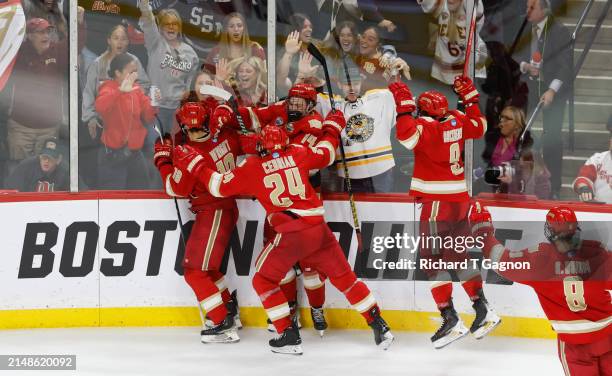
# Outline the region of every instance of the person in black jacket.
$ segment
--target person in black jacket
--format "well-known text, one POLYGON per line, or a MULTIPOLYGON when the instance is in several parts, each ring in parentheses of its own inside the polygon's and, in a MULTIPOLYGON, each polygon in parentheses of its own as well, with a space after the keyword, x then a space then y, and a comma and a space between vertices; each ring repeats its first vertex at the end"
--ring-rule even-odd
POLYGON ((529 23, 524 33, 525 38, 522 51, 517 52, 516 60, 520 65, 520 69, 529 89, 528 110, 530 114, 539 102, 543 102, 543 121, 542 150, 544 159, 551 173, 551 181, 553 198, 558 197, 561 186, 562 164, 562 127, 566 102, 572 91, 573 72, 572 51, 570 47, 570 35, 567 29, 553 18, 549 0, 527 0, 527 16, 529 23))
MULTIPOLYGON (((69 191, 70 187, 70 180, 68 168, 62 162, 63 158, 63 154, 56 138, 50 138, 45 141, 43 148, 39 155, 30 157, 23 160, 18 164, 12 174, 7 178, 6 185, 6 189, 15 189, 22 192, 42 192, 69 191)), ((85 188, 83 184, 79 188, 85 188)))

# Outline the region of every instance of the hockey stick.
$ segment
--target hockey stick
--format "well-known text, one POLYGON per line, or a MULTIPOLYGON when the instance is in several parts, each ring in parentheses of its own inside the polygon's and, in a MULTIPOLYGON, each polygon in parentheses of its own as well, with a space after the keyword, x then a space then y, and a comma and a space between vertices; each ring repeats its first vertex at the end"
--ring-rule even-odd
POLYGON ((240 131, 243 135, 249 133, 245 125, 242 117, 238 110, 238 104, 236 98, 229 92, 223 89, 210 85, 202 85, 200 89, 200 94, 214 96, 218 97, 229 103, 236 116, 240 129, 240 131))
MULTIPOLYGON (((341 137, 340 138, 339 147, 343 166, 343 170, 345 175, 346 185, 349 197, 349 202, 357 239, 357 251, 360 252, 363 250, 362 243, 362 238, 359 220, 357 215, 357 211, 349 175, 348 166, 347 166, 344 148, 341 137)), ((310 43, 307 48, 308 52, 316 59, 317 59, 323 68, 331 107, 331 111, 335 111, 335 106, 333 98, 333 93, 329 74, 326 59, 314 44, 310 43)))
MULTIPOLYGON (((184 230, 183 225, 182 216, 181 216, 177 198, 173 196, 178 223, 180 227, 180 237, 182 245, 184 250, 186 249, 186 245, 187 237, 184 230)), ((159 118, 156 113, 155 117, 157 121, 153 127, 157 133, 159 137, 160 142, 164 143, 164 138, 158 124, 162 124, 159 118)))
POLYGON ((470 20, 470 26, 465 53, 465 60, 463 70, 463 76, 468 77, 469 72, 470 58, 472 51, 474 42, 476 21, 476 13, 477 5, 475 0, 473 4, 470 20))

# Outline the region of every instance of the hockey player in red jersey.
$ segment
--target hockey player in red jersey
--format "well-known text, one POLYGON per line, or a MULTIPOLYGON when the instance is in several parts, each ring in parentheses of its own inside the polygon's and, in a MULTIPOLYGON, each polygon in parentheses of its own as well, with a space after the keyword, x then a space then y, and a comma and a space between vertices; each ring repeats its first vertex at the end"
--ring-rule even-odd
MULTIPOLYGON (((470 235, 467 219, 469 204, 469 196, 465 180, 462 156, 465 139, 481 138, 486 130, 486 121, 478 109, 479 95, 470 78, 459 76, 454 83, 454 89, 465 106, 465 112, 448 109, 448 101, 440 92, 426 91, 419 96, 416 106, 409 88, 403 83, 393 83, 389 87, 395 99, 397 110, 397 137, 402 145, 415 153, 415 164, 409 194, 421 203, 420 228, 422 235, 441 237, 449 236, 458 237, 470 235), (417 108, 419 117, 413 118, 412 112, 417 108)), ((454 308, 452 300, 452 279, 448 270, 432 268, 424 271, 432 281, 431 292, 443 319, 442 325, 431 338, 434 347, 439 349, 466 335, 468 331, 454 308)), ((469 330, 477 339, 482 338, 500 323, 500 319, 489 306, 483 292, 482 278, 477 267, 466 270, 458 270, 457 274, 472 303, 476 316, 469 330)), ((466 252, 435 246, 421 247, 419 256, 423 259, 451 262, 466 260, 466 252)))
MULTIPOLYGON (((247 128, 256 132, 247 136, 242 136, 242 140, 251 138, 250 142, 242 143, 254 146, 261 127, 267 124, 272 124, 285 127, 289 136, 290 143, 308 146, 314 146, 322 135, 322 126, 323 118, 315 109, 317 98, 317 92, 311 84, 296 84, 290 89, 287 99, 262 108, 248 107, 240 107, 238 110, 247 128)), ((327 327, 327 323, 324 316, 323 306, 325 299, 325 283, 326 277, 321 273, 311 268, 302 266, 303 283, 311 309, 311 316, 315 329, 322 335, 327 327)), ((213 135, 219 128, 227 126, 237 128, 238 124, 236 116, 231 108, 227 106, 219 106, 215 111, 211 122, 213 135)), ((295 270, 291 269, 281 283, 281 287, 289 302, 293 316, 297 315, 297 283, 295 270)), ((264 245, 276 235, 272 227, 267 222, 264 226, 264 245)), ((310 182, 317 190, 320 183, 320 174, 313 170, 310 175, 310 182)), ((257 154, 253 146, 250 150, 244 150, 249 154, 257 154)), ((274 328, 269 322, 269 330, 274 332, 274 328)))
POLYGON ((287 272, 297 262, 321 271, 327 275, 333 285, 345 295, 354 308, 362 314, 374 332, 376 344, 386 349, 391 344, 393 337, 381 316, 377 303, 367 286, 356 278, 348 263, 338 242, 323 219, 324 212, 322 202, 308 180, 309 171, 326 167, 334 161, 339 135, 345 124, 343 115, 340 111, 329 114, 323 125, 323 138, 314 148, 290 144, 284 128, 273 125, 265 126, 261 133, 262 148, 267 152, 264 156, 253 156, 232 171, 222 174, 209 169, 200 160, 197 151, 187 146, 174 149, 174 163, 182 174, 207 187, 215 197, 228 197, 241 194, 255 195, 267 212, 267 219, 277 234, 266 246, 257 259, 253 284, 269 317, 280 336, 269 341, 272 352, 302 354, 301 341, 298 328, 291 318, 288 302, 280 287, 280 283, 287 272))
MULTIPOLYGON (((201 339, 203 343, 235 342, 239 340, 236 328, 241 327, 235 293, 230 295, 223 276, 219 270, 226 248, 238 217, 238 210, 234 198, 220 198, 212 196, 203 185, 192 183, 187 176, 182 176, 180 171, 172 165, 172 141, 167 137, 163 142, 159 139, 155 146, 154 161, 160 173, 167 194, 176 197, 189 197, 192 211, 195 215, 195 221, 186 245, 185 255, 183 260, 184 278, 194 292, 200 304, 201 309, 206 312, 207 326, 201 333, 201 339)), ((224 173, 235 168, 237 157, 240 153, 238 137, 232 129, 222 130, 214 141, 208 128, 209 110, 204 107, 204 102, 187 102, 180 107, 176 114, 176 119, 183 133, 180 138, 186 138, 186 144, 199 152, 200 163, 220 173, 224 173)))
POLYGON ((581 230, 575 214, 570 208, 562 206, 554 207, 547 213, 544 232, 548 241, 519 251, 513 251, 500 244, 495 237, 491 216, 486 208, 477 202, 473 205, 470 215, 470 223, 475 236, 484 236, 483 256, 494 262, 527 262, 531 267, 527 269, 510 269, 503 271, 499 268, 496 272, 506 278, 532 287, 537 295, 543 310, 557 334, 558 342, 558 354, 566 376, 612 376, 612 300, 610 291, 612 290, 612 254, 600 242, 580 239, 581 230))

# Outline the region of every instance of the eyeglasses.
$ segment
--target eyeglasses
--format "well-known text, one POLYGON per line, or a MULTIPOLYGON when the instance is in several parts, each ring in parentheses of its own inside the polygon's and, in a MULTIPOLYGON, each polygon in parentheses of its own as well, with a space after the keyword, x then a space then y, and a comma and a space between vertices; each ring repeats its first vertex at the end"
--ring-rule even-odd
POLYGON ((510 117, 503 115, 501 116, 500 116, 499 120, 502 121, 513 121, 514 119, 510 117))

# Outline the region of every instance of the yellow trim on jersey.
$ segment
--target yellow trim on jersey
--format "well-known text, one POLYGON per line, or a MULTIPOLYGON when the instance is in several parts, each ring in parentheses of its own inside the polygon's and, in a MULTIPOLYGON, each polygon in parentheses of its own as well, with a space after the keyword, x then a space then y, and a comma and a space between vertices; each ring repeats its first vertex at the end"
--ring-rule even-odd
MULTIPOLYGON (((385 155, 373 158, 370 158, 362 160, 347 162, 347 167, 351 167, 364 165, 378 162, 386 160, 393 160, 393 155, 391 154, 387 154, 389 155, 385 155)), ((342 169, 340 165, 337 166, 338 170, 342 169)))
MULTIPOLYGON (((196 305, 188 307, 131 307, 35 309, 23 310, 0 310, 0 329, 49 328, 92 327, 137 327, 170 326, 202 326, 200 309, 196 305)), ((502 324, 488 336, 507 336, 554 339, 556 335, 551 329, 548 320, 541 318, 502 316, 502 324)), ((404 310, 383 310, 382 315, 391 328, 396 331, 434 332, 440 325, 431 319, 439 316, 439 312, 427 312, 404 310)), ((330 328, 343 329, 370 329, 360 314, 349 308, 326 308, 325 313, 330 328)), ((267 314, 262 307, 240 307, 240 315, 243 326, 266 327, 267 314)), ((312 327, 309 308, 301 308, 301 321, 304 327, 312 327)), ((472 322, 475 315, 459 314, 465 322, 472 322)))
MULTIPOLYGON (((371 154, 384 151, 392 151, 392 149, 391 145, 387 145, 389 146, 384 146, 366 150, 353 152, 349 153, 345 153, 345 157, 347 158, 369 154, 371 154)), ((338 158, 335 160, 339 160, 338 158)))

